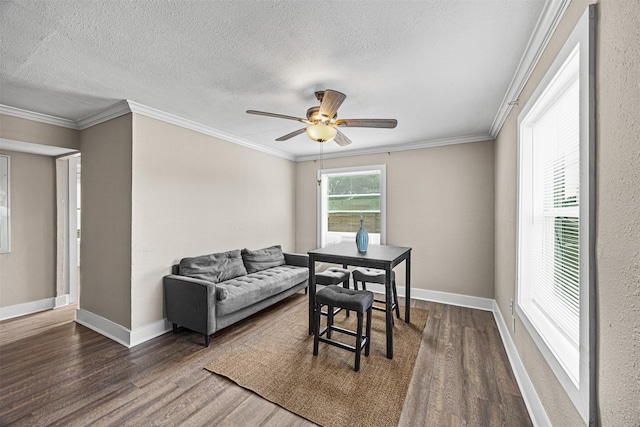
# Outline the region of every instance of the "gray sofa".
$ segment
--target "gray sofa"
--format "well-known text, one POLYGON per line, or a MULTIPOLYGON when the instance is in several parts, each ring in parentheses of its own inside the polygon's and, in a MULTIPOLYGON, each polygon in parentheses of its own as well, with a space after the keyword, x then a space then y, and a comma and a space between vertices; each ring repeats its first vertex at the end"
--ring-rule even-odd
POLYGON ((303 289, 308 286, 308 255, 302 254, 282 253, 281 246, 277 245, 254 251, 248 249, 236 250, 182 259, 179 264, 173 266, 172 273, 163 278, 165 304, 167 318, 173 325, 173 333, 180 326, 205 335, 205 346, 209 346, 211 334, 251 315, 303 289))

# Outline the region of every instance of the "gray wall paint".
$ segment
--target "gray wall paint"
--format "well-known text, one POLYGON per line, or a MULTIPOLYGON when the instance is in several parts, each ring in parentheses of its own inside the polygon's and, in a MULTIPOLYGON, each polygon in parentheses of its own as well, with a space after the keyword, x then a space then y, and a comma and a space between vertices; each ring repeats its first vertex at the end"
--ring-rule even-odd
POLYGON ((10 155, 10 163, 11 253, 0 253, 0 307, 4 307, 56 297, 56 189, 55 161, 52 157, 16 152, 0 151, 0 154, 10 155))
POLYGON ((79 131, 72 129, 57 126, 33 121, 21 118, 0 114, 0 137, 6 139, 43 145, 68 148, 73 149, 79 149, 79 131))
MULTIPOLYGON (((493 141, 488 141, 374 155, 328 159, 323 162, 325 168, 386 164, 387 184, 387 244, 412 247, 412 287, 493 299, 494 177, 493 164, 494 160, 493 141)), ((296 246, 298 251, 303 252, 316 247, 317 186, 316 175, 321 162, 298 162, 296 198, 296 246)), ((402 265, 397 270, 399 282, 404 282, 404 269, 402 265)))
MULTIPOLYGON (((639 148, 640 122, 638 115, 640 107, 640 2, 636 0, 600 1, 596 40, 597 92, 597 230, 596 241, 598 286, 598 370, 598 395, 602 424, 608 426, 637 426, 640 422, 640 371, 638 367, 640 350, 640 226, 638 219, 640 210, 640 154, 639 148)), ((520 103, 511 113, 496 140, 495 157, 496 175, 495 260, 495 296, 503 317, 510 320, 509 300, 515 297, 516 210, 516 122, 519 111, 527 101, 590 2, 574 0, 570 5, 539 63, 520 96, 520 103)), ((583 421, 517 317, 516 332, 511 335, 549 417, 554 425, 581 425, 583 421)))
MULTIPOLYGON (((11 253, 0 254, 0 307, 6 307, 18 304, 33 302, 56 296, 56 183, 55 160, 50 157, 17 152, 1 151, 11 156, 11 253)), ((77 149, 79 145, 79 131, 0 114, 0 138, 37 144, 77 149)))
POLYGON ((132 115, 128 114, 81 131, 82 173, 81 257, 80 308, 100 316, 127 328, 131 329, 131 235, 132 217, 131 213, 132 153, 132 115))
POLYGON ((134 114, 133 126, 132 263, 131 293, 132 297, 132 325, 134 329, 164 318, 163 307, 162 276, 170 273, 171 265, 185 257, 243 248, 257 249, 279 243, 287 251, 294 251, 295 217, 295 164, 290 161, 143 116, 134 114))

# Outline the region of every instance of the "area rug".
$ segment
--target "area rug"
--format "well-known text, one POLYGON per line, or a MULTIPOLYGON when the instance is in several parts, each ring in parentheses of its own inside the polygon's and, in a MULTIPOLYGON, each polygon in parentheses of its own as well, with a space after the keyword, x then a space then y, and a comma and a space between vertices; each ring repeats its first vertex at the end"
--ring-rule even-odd
MULTIPOLYGON (((360 373, 353 370, 355 353, 320 342, 318 356, 313 356, 313 337, 308 334, 308 310, 304 307, 294 311, 292 315, 266 328, 257 336, 224 354, 206 366, 207 370, 222 376, 276 404, 321 426, 397 426, 400 417, 419 347, 428 312, 418 309, 411 309, 411 323, 407 324, 402 320, 396 319, 394 327, 394 359, 386 359, 386 346, 384 312, 373 311, 371 349, 369 357, 362 355, 360 373)), ((335 324, 344 328, 355 330, 356 317, 354 312, 348 319, 343 312, 336 315, 335 324)), ((331 336, 353 346, 355 338, 335 332, 331 336)))

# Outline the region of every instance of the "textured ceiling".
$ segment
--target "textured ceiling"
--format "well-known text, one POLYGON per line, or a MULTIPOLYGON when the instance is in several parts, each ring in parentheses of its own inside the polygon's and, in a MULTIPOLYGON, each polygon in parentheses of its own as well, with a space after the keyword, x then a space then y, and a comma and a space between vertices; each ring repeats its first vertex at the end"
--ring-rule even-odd
POLYGON ((274 139, 302 127, 298 122, 245 114, 247 108, 303 117, 308 108, 317 104, 313 91, 330 88, 348 95, 338 112, 338 118, 397 118, 397 129, 346 129, 342 130, 354 143, 344 149, 333 143, 325 144, 325 153, 343 152, 421 144, 431 141, 487 137, 498 114, 536 25, 545 7, 546 0, 358 1, 123 1, 0 1, 0 104, 76 121, 99 112, 125 99, 171 114, 297 158, 317 154, 319 147, 303 134, 283 143, 274 139))

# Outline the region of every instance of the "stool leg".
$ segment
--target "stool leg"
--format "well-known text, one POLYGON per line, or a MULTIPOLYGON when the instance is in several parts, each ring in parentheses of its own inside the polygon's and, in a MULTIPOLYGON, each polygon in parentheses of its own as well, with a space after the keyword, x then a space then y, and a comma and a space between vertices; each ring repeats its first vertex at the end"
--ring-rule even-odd
POLYGON ((314 315, 314 322, 313 326, 314 332, 314 336, 313 355, 317 357, 318 351, 319 342, 320 320, 321 316, 320 315, 321 308, 321 304, 316 304, 315 308, 316 307, 314 315))
POLYGON ((398 298, 397 289, 395 280, 393 280, 392 283, 392 287, 394 300, 395 306, 396 317, 400 320, 400 316, 398 298))
POLYGON ((328 306, 327 313, 327 332, 326 337, 330 339, 332 330, 334 313, 334 307, 332 306, 328 306))
MULTIPOLYGON (((344 281, 343 282, 343 288, 348 289, 349 289, 349 277, 346 277, 348 278, 344 281)), ((350 311, 348 310, 346 310, 346 317, 350 317, 350 311)))
POLYGON ((355 370, 357 373, 360 369, 360 362, 362 343, 362 337, 363 317, 363 313, 359 312, 357 314, 356 344, 356 348, 355 349, 356 353, 355 358, 355 370))
POLYGON ((372 308, 370 307, 367 311, 367 320, 366 318, 367 323, 366 330, 366 338, 367 340, 365 346, 365 356, 369 356, 370 351, 371 329, 371 324, 372 308))

